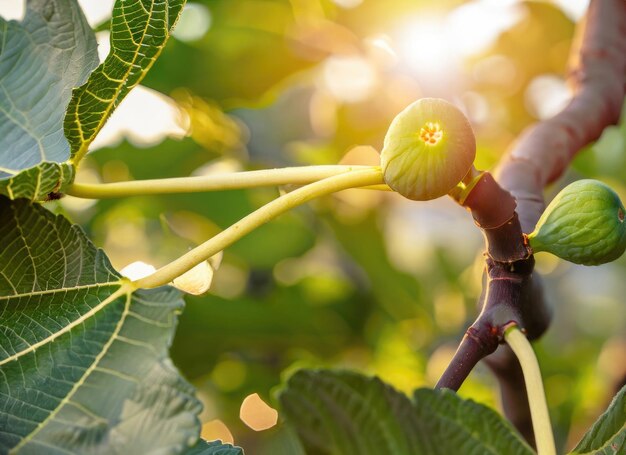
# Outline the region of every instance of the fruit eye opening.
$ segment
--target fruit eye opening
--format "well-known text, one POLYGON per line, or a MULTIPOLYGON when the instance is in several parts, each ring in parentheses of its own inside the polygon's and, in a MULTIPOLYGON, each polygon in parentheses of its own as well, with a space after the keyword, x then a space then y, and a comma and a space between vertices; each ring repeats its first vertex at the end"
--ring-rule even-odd
POLYGON ((438 123, 428 122, 421 129, 419 134, 419 138, 426 144, 430 146, 434 146, 438 144, 441 140, 443 136, 443 131, 438 123))

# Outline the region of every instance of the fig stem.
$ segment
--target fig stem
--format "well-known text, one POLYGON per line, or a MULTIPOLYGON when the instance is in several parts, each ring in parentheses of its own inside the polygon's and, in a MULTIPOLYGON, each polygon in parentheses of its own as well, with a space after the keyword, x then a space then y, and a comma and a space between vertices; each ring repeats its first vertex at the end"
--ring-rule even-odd
MULTIPOLYGON (((68 195, 81 198, 94 199, 102 199, 143 195, 162 194, 192 193, 271 186, 307 184, 330 177, 356 171, 377 169, 377 166, 322 165, 320 166, 306 166, 227 173, 204 176, 130 181, 100 184, 73 183, 66 191, 68 195)), ((372 189, 378 189, 389 190, 385 184, 372 189)))
POLYGON ((549 416, 548 408, 539 365, 533 349, 529 341, 516 324, 512 324, 504 331, 504 338, 519 360, 522 369, 528 395, 534 434, 538 452, 538 455, 556 455, 555 443, 549 416))
POLYGON ((383 176, 380 167, 369 167, 364 169, 347 172, 324 179, 297 189, 278 198, 268 203, 182 256, 159 269, 151 275, 132 282, 135 288, 153 288, 167 284, 203 261, 229 246, 257 228, 293 208, 319 197, 350 188, 378 185, 383 183, 383 176))

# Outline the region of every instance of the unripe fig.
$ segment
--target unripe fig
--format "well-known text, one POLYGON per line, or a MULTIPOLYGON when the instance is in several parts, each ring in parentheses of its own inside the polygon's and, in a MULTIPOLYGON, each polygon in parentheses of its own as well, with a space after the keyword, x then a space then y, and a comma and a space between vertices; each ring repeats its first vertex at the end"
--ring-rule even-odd
POLYGON ((624 223, 625 209, 618 196, 612 189, 603 183, 595 180, 579 180, 565 187, 550 203, 539 220, 533 233, 528 236, 533 252, 545 251, 574 263, 588 265, 597 265, 613 261, 622 255, 626 248, 626 224, 624 223))
POLYGON ((388 129, 381 154, 381 165, 386 183, 395 191, 410 199, 417 200, 427 200, 436 198, 446 194, 462 180, 471 168, 475 157, 475 138, 469 122, 462 112, 452 104, 440 99, 426 98, 414 102, 397 115, 388 129))

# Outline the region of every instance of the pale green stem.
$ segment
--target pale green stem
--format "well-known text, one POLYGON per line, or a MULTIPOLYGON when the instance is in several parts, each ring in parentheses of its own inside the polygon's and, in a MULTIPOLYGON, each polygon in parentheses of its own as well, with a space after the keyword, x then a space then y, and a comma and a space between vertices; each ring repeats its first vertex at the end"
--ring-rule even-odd
POLYGON ((538 455, 556 455, 555 443, 549 416, 548 408, 539 365, 531 344, 523 333, 516 325, 513 325, 505 330, 504 336, 506 341, 517 357, 521 365, 528 396, 531 415, 538 455))
POLYGON ((272 201, 253 212, 202 244, 148 276, 133 282, 136 288, 152 288, 167 284, 193 267, 224 249, 255 229, 293 208, 303 204, 315 198, 350 188, 382 184, 383 179, 380 167, 368 167, 368 168, 345 173, 324 179, 297 189, 272 201))
POLYGON ((131 181, 102 184, 88 184, 74 183, 67 188, 66 194, 81 198, 98 199, 157 194, 184 193, 191 193, 270 186, 276 186, 290 184, 298 185, 311 183, 319 180, 353 171, 378 168, 371 166, 325 165, 327 166, 313 166, 293 167, 243 172, 228 173, 205 176, 131 181))

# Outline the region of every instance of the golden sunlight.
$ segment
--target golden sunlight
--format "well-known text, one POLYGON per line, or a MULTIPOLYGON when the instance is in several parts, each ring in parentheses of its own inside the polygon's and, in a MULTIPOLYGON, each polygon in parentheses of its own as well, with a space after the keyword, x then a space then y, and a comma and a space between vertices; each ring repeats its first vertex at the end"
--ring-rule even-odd
POLYGON ((435 81, 441 78, 450 79, 459 67, 465 57, 477 54, 485 49, 498 37, 500 33, 519 21, 523 16, 524 10, 516 0, 511 0, 495 2, 491 0, 475 0, 464 4, 448 12, 434 10, 421 12, 404 20, 393 29, 398 31, 392 34, 401 62, 412 72, 423 80, 435 81))

